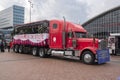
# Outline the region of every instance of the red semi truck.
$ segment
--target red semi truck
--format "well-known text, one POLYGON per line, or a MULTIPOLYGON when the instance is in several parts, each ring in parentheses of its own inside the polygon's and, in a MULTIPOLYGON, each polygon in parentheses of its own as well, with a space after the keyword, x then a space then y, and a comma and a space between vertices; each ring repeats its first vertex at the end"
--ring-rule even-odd
POLYGON ((87 64, 93 64, 94 62, 98 62, 98 64, 105 63, 109 61, 110 61, 109 49, 108 51, 107 46, 107 45, 106 41, 102 40, 99 40, 95 38, 87 38, 87 32, 82 26, 75 24, 72 23, 64 20, 44 20, 42 21, 34 22, 26 24, 16 26, 14 31, 15 33, 13 40, 13 50, 17 53, 31 53, 35 56, 38 55, 43 58, 44 57, 48 57, 52 55, 53 54, 60 54, 64 56, 72 56, 79 57, 81 61, 87 64))

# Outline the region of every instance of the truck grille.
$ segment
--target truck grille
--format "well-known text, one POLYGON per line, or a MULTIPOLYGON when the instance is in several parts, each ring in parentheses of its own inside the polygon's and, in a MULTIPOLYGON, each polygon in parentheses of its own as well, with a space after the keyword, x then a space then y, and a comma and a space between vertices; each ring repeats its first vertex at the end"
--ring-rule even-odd
POLYGON ((99 43, 99 48, 102 49, 106 49, 107 47, 107 41, 105 40, 101 40, 99 43))

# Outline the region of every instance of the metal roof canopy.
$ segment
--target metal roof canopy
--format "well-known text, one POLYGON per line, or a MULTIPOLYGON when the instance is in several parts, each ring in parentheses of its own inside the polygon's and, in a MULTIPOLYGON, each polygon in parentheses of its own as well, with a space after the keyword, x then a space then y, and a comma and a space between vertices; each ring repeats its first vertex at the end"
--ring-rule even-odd
POLYGON ((96 19, 101 17, 107 14, 108 13, 115 11, 120 9, 120 6, 116 6, 118 7, 113 8, 102 13, 94 17, 82 24, 83 28, 84 27, 88 24, 89 24, 96 19))

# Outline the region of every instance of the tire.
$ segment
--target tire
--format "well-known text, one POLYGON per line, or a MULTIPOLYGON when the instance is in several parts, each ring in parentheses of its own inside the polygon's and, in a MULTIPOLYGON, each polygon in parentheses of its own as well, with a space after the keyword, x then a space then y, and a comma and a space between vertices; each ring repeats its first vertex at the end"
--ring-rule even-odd
POLYGON ((32 50, 32 54, 33 56, 37 56, 37 48, 35 46, 32 50))
POLYGON ((46 57, 45 50, 44 48, 40 48, 39 51, 39 56, 42 58, 46 57))
POLYGON ((46 52, 45 53, 47 58, 51 56, 52 54, 51 55, 51 50, 48 48, 46 48, 46 52))
POLYGON ((47 58, 51 56, 51 54, 46 54, 46 56, 47 58))
POLYGON ((15 45, 14 50, 17 54, 18 52, 19 46, 17 45, 15 45))
POLYGON ((15 46, 13 46, 13 50, 15 53, 15 46))
POLYGON ((22 53, 23 52, 23 48, 22 45, 18 47, 20 48, 18 49, 19 53, 22 53))
POLYGON ((86 64, 93 64, 95 61, 95 56, 92 52, 88 51, 84 51, 86 52, 83 52, 82 58, 82 62, 84 62, 86 64))

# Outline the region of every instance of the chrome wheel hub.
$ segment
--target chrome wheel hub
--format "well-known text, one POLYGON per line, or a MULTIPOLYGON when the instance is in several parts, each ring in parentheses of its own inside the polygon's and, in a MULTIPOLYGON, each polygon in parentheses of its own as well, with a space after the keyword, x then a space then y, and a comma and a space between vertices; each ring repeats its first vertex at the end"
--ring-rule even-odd
POLYGON ((88 63, 91 62, 92 58, 90 54, 85 54, 84 57, 84 61, 88 63))
POLYGON ((44 56, 42 55, 44 54, 42 50, 40 50, 39 53, 40 56, 44 56))
POLYGON ((36 55, 36 49, 34 47, 33 51, 33 55, 36 55))

